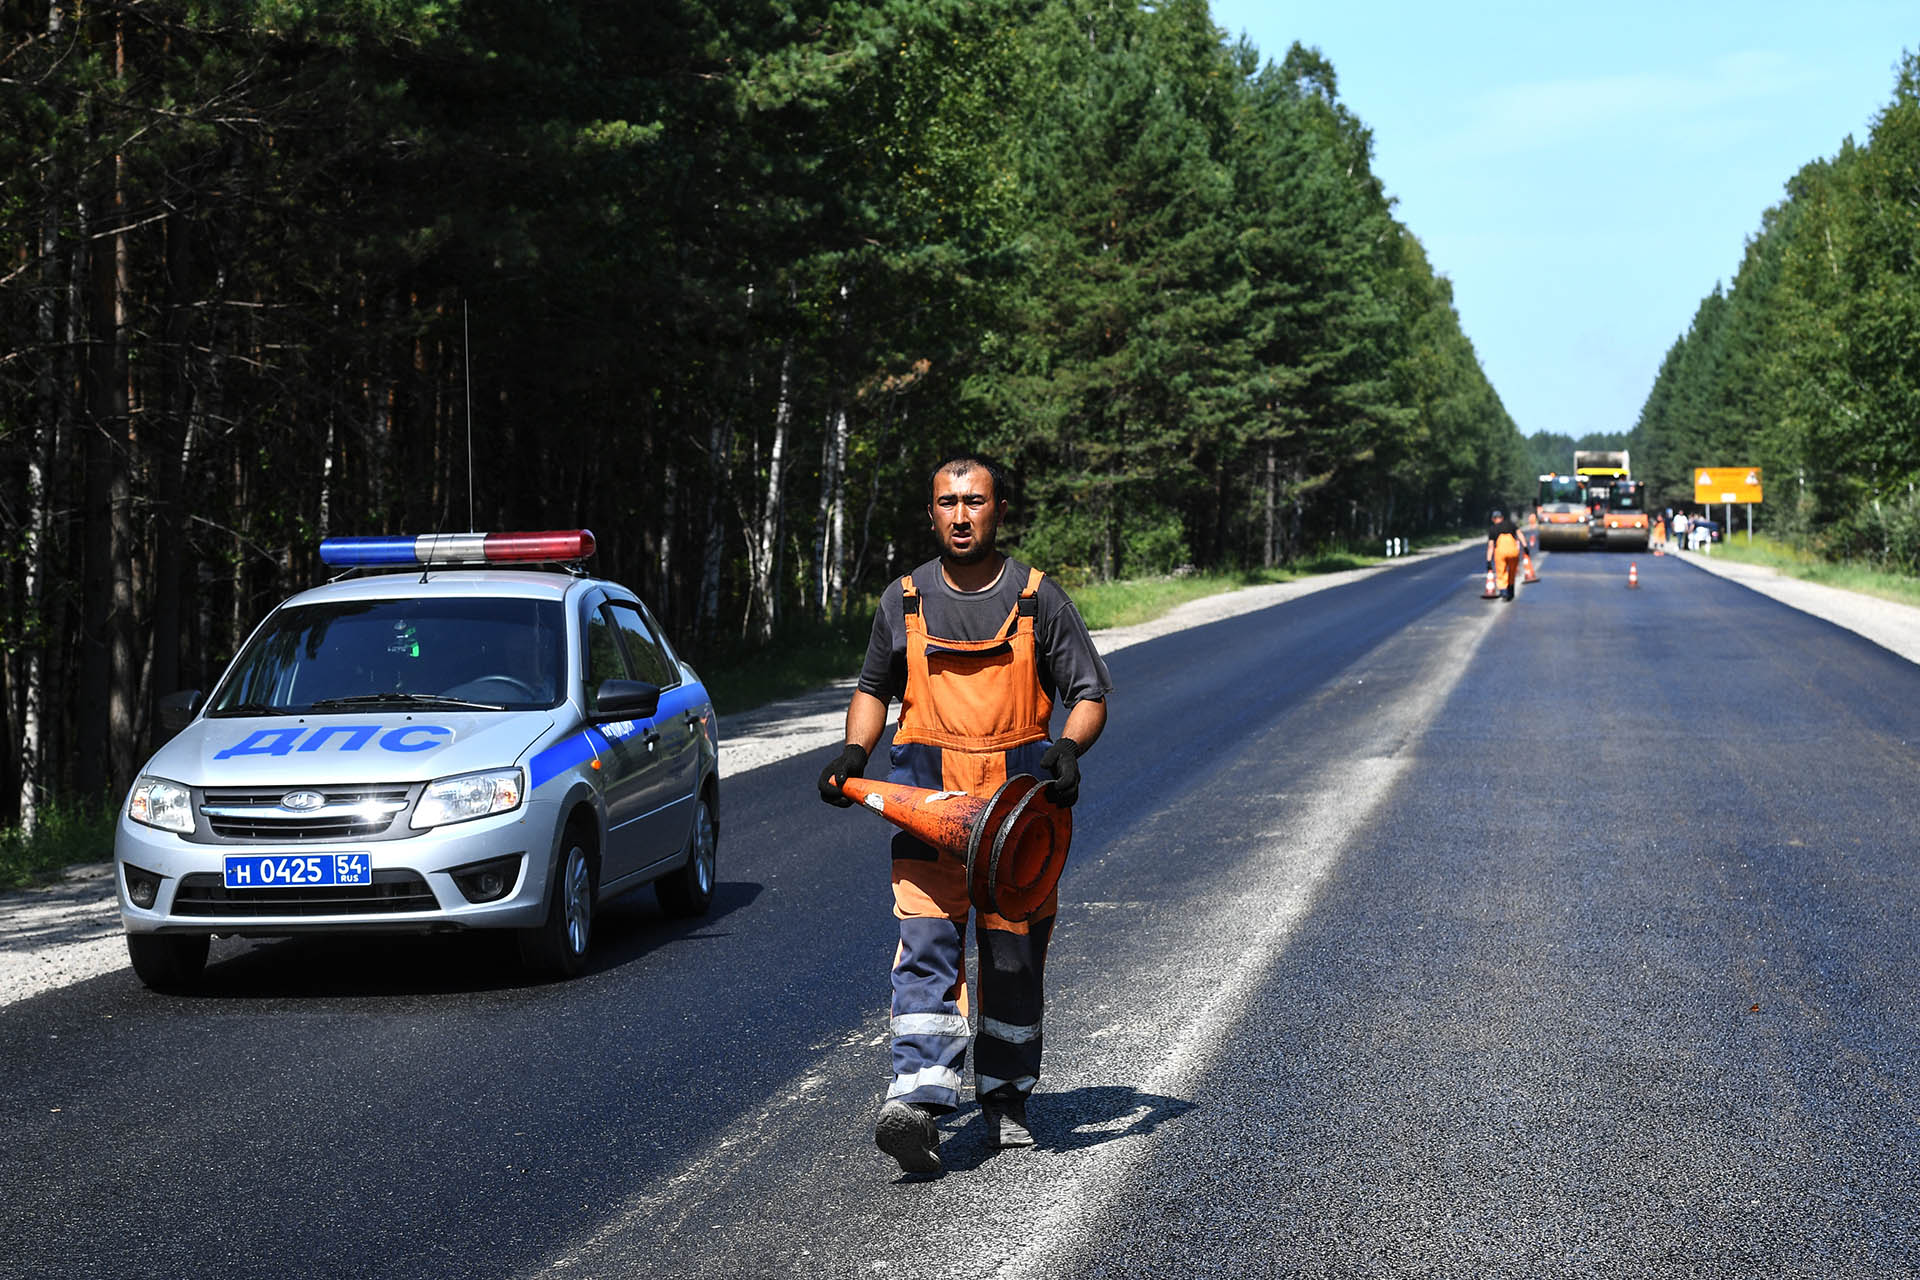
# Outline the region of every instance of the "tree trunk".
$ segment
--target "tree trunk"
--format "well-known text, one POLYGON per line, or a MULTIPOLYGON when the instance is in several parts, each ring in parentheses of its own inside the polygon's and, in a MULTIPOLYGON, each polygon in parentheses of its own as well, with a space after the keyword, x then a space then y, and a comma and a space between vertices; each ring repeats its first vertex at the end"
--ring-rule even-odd
POLYGON ((769 452, 766 488, 750 550, 751 593, 758 622, 754 638, 763 643, 771 640, 778 623, 778 595, 776 569, 779 544, 783 534, 786 458, 792 415, 791 387, 792 347, 790 342, 782 356, 776 407, 774 433, 769 452))
POLYGON ((663 469, 659 534, 656 542, 654 604, 666 626, 674 626, 678 616, 675 610, 674 548, 679 506, 679 469, 676 463, 669 461, 663 469))
MULTIPOLYGON (((860 580, 868 559, 871 545, 871 526, 879 499, 884 467, 880 464, 893 430, 893 416, 897 412, 904 424, 908 410, 895 403, 882 418, 879 433, 875 441, 874 450, 875 461, 863 514, 860 543, 857 554, 852 559, 851 580, 860 580)), ((884 574, 881 581, 887 581, 884 574)))
POLYGON ((715 419, 709 430, 707 496, 701 580, 696 621, 696 633, 705 640, 718 635, 718 622, 721 603, 721 574, 724 558, 724 513, 722 499, 730 484, 731 419, 723 415, 715 419))
POLYGON ((181 593, 181 496, 192 455, 192 427, 195 393, 194 360, 190 341, 194 294, 189 220, 177 212, 166 219, 167 303, 165 337, 161 351, 166 387, 163 418, 166 427, 152 449, 156 477, 150 499, 154 522, 149 671, 149 696, 143 703, 143 716, 150 725, 157 714, 156 698, 179 688, 180 597, 181 593))
POLYGON ((846 471, 850 440, 849 414, 842 399, 835 418, 832 477, 833 491, 828 589, 830 616, 836 620, 845 613, 847 587, 846 506, 846 471))
POLYGON ((1278 542, 1278 527, 1277 522, 1278 500, 1277 460, 1275 447, 1270 443, 1266 447, 1265 468, 1263 567, 1271 569, 1277 564, 1278 542))
POLYGON ((1289 476, 1289 514, 1285 542, 1284 562, 1291 564, 1301 551, 1300 542, 1303 533, 1305 477, 1296 465, 1289 476))
POLYGON ((817 518, 816 561, 814 568, 815 602, 818 617, 838 617, 843 602, 844 580, 844 480, 849 432, 846 404, 846 339, 851 327, 851 280, 846 280, 838 290, 832 352, 832 401, 823 424, 821 487, 817 518))
POLYGON ((820 484, 815 521, 814 558, 811 575, 810 608, 815 619, 824 619, 827 605, 827 564, 830 548, 831 507, 834 482, 831 473, 833 453, 833 414, 830 410, 823 426, 819 472, 820 484))
POLYGON ((99 201, 90 220, 95 230, 89 245, 89 349, 87 367, 88 421, 85 442, 85 555, 80 723, 76 781, 81 794, 92 799, 109 792, 125 749, 112 740, 126 718, 120 631, 126 538, 122 525, 126 497, 127 400, 122 283, 125 258, 124 236, 112 228, 118 226, 115 195, 99 201))
MULTIPOLYGON (((60 302, 68 287, 61 268, 69 262, 61 252, 60 211, 63 201, 59 172, 49 167, 39 237, 41 292, 36 309, 36 333, 43 352, 36 385, 39 428, 28 451, 27 510, 24 523, 21 660, 17 667, 21 684, 18 760, 20 786, 18 820, 24 834, 32 836, 47 798, 43 771, 45 722, 48 712, 43 658, 47 631, 42 613, 52 552, 53 470, 65 432, 68 403, 66 387, 59 374, 60 302)), ((57 41, 63 24, 63 8, 57 3, 49 4, 46 31, 50 42, 57 41)))

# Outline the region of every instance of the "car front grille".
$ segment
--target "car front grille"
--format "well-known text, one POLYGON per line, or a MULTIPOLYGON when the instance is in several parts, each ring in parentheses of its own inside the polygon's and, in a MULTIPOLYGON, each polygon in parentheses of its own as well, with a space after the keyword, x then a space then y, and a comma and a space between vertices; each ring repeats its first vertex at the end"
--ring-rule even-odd
POLYGON ((223 840, 289 842, 379 839, 393 834, 394 821, 410 807, 413 789, 404 785, 340 788, 310 788, 322 797, 321 805, 307 813, 284 809, 281 800, 295 788, 209 789, 204 793, 200 810, 213 837, 223 840))
POLYGON ((371 885, 261 889, 227 888, 220 873, 192 873, 181 878, 172 913, 178 916, 222 918, 375 915, 438 910, 439 903, 422 877, 413 871, 402 869, 373 870, 371 885))

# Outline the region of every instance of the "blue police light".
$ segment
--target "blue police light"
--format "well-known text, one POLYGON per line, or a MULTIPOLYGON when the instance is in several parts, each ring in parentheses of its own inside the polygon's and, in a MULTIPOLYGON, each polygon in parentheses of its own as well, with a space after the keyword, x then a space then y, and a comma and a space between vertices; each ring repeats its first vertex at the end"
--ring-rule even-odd
POLYGON ((590 530, 577 530, 509 533, 467 533, 440 535, 342 537, 323 539, 318 554, 324 563, 338 567, 431 567, 582 560, 592 555, 596 545, 590 530))

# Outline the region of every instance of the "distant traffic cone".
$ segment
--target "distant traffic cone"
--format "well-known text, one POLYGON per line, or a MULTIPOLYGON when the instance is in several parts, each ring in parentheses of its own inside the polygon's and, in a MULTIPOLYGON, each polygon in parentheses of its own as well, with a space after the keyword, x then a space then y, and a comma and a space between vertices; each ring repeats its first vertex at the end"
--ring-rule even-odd
POLYGON ((1628 588, 1637 588, 1638 584, 1637 565, 1630 563, 1628 583, 1628 588))
POLYGON ((1012 776, 988 798, 853 777, 846 778, 841 789, 845 795, 918 838, 965 860, 969 898, 975 909, 995 914, 1015 923, 1025 922, 1045 903, 1060 879, 1072 837, 1071 811, 1052 802, 1042 781, 1029 773, 1012 776))
POLYGON ((1485 584, 1481 598, 1486 599, 1498 598, 1500 594, 1496 587, 1495 571, 1490 567, 1486 573, 1485 584))
POLYGON ((1522 557, 1523 573, 1522 580, 1523 584, 1530 584, 1539 582, 1529 553, 1523 551, 1522 557))

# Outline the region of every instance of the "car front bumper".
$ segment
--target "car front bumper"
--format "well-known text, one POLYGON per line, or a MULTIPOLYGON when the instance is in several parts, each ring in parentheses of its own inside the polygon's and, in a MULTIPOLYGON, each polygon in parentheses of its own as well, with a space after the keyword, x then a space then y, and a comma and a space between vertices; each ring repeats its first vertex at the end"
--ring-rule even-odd
POLYGON ((276 936, 316 932, 421 932, 532 927, 544 918, 557 804, 532 802, 510 813, 438 827, 407 838, 356 843, 349 840, 299 843, 201 843, 120 817, 115 837, 115 879, 123 926, 128 933, 276 936), (319 888, 231 890, 224 886, 225 859, 231 855, 327 855, 364 854, 373 870, 373 885, 319 888), (503 858, 517 859, 513 882, 502 897, 482 903, 471 902, 451 873, 456 869, 503 858), (129 895, 129 866, 159 877, 158 891, 150 908, 137 907, 129 895))

